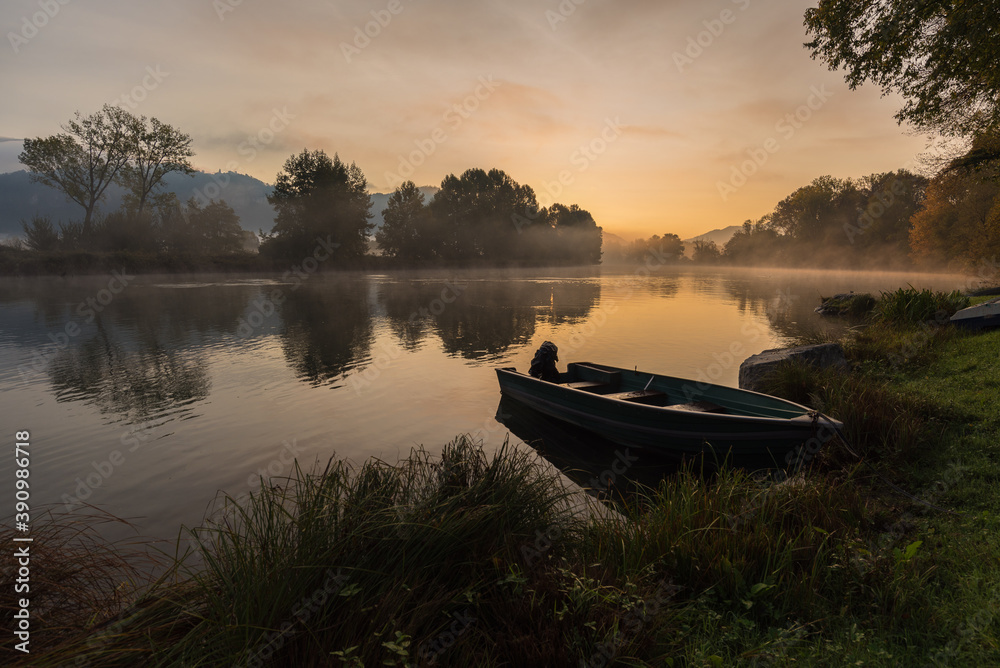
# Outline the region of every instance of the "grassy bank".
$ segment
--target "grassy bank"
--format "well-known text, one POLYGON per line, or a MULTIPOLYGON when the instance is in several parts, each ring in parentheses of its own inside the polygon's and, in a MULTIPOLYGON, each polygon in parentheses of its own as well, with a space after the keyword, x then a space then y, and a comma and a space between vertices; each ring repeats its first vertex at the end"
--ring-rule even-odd
MULTIPOLYGON (((580 513, 580 498, 563 487, 557 474, 532 454, 506 446, 492 456, 462 437, 433 457, 420 450, 396 466, 373 460, 357 467, 335 460, 325 469, 266 486, 242 507, 229 502, 224 519, 195 530, 195 552, 166 559, 167 573, 154 584, 140 585, 133 548, 79 543, 87 523, 74 528, 64 517, 39 522, 31 572, 38 582, 30 662, 11 652, 15 640, 3 637, 4 657, 36 665, 269 665, 284 666, 473 665, 502 666, 955 665, 1000 665, 1000 493, 997 489, 1000 389, 999 332, 966 335, 932 321, 883 318, 845 346, 855 369, 849 375, 789 366, 774 377, 772 391, 813 405, 844 421, 851 448, 866 460, 861 465, 842 442, 828 442, 804 471, 779 484, 735 470, 706 479, 690 471, 679 474, 617 512, 580 513)), ((13 564, 6 551, 0 602, 11 625, 13 564)))

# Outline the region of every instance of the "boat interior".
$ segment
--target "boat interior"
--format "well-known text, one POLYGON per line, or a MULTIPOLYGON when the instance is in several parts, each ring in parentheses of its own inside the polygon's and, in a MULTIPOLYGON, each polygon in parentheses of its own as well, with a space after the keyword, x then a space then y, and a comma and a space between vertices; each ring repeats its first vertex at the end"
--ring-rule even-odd
POLYGON ((703 399, 695 399, 671 388, 665 387, 665 379, 651 374, 629 374, 633 376, 641 375, 645 378, 623 379, 621 371, 607 369, 587 363, 569 363, 566 372, 560 374, 559 385, 633 403, 706 413, 730 413, 728 409, 716 403, 703 399), (643 379, 647 380, 644 386, 640 384, 643 379))

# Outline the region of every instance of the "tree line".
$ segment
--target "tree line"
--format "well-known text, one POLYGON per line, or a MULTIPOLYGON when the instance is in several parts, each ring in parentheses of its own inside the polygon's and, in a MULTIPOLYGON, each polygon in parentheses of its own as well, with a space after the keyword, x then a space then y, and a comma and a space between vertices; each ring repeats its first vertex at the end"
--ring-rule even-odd
MULTIPOLYGON (((188 254, 238 254, 252 234, 242 231, 235 211, 223 201, 191 199, 182 206, 172 192, 163 192, 164 177, 173 171, 191 175, 191 137, 154 118, 138 117, 119 107, 107 105, 89 117, 78 114, 54 136, 26 140, 19 160, 28 170, 32 179, 59 190, 83 209, 82 221, 56 225, 43 216, 24 223, 25 243, 34 250, 130 250, 188 254), (112 182, 128 192, 121 210, 100 214, 98 206, 112 182)), ((590 214, 576 205, 540 208, 532 188, 519 184, 501 170, 469 169, 460 176, 448 175, 429 203, 413 182, 405 182, 394 191, 383 214, 386 223, 374 235, 380 253, 390 262, 401 265, 486 262, 492 264, 597 264, 601 258, 602 232, 590 214)), ((336 264, 356 262, 370 253, 373 228, 368 182, 361 169, 323 151, 305 149, 286 160, 267 199, 277 213, 271 231, 260 231, 260 255, 275 261, 295 261, 311 255, 320 243, 336 264)))
MULTIPOLYGON (((541 209, 530 186, 519 184, 501 170, 468 169, 461 176, 447 175, 429 202, 413 181, 405 181, 391 195, 383 212, 384 224, 373 234, 380 254, 390 263, 402 266, 474 263, 503 264, 595 264, 601 261, 602 232, 590 214, 576 205, 557 204, 541 209)), ((365 256, 369 250, 368 240, 374 229, 366 176, 356 164, 345 164, 336 153, 332 159, 323 150, 305 150, 289 158, 277 176, 273 193, 268 198, 278 214, 272 232, 262 234, 261 255, 292 262, 312 254, 319 244, 330 250, 335 261, 351 263, 365 256)))
POLYGON ((397 260, 423 263, 439 261, 456 262, 486 261, 492 263, 555 264, 598 264, 601 260, 602 231, 589 212, 574 204, 569 206, 557 203, 540 209, 532 188, 516 182, 501 170, 468 169, 461 176, 449 175, 442 181, 440 189, 428 203, 412 181, 403 182, 392 194, 384 211, 385 222, 375 237, 384 254, 397 260))
MULTIPOLYGON (((669 233, 605 248, 604 262, 641 262, 652 254, 664 262, 687 262, 709 264, 870 269, 916 269, 964 271, 974 269, 985 261, 1000 256, 1000 166, 991 161, 973 169, 950 164, 931 179, 903 169, 850 180, 823 176, 785 196, 771 212, 755 220, 749 219, 721 246, 714 241, 696 240, 688 249, 678 235, 669 233)), ((986 139, 977 138, 974 147, 986 139)))

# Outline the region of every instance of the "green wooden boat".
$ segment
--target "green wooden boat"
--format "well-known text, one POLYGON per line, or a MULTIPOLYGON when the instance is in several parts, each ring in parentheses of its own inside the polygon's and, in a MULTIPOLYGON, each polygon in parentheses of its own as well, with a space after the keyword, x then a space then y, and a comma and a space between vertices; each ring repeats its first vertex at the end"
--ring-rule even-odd
POLYGON ((675 458, 703 456, 735 466, 755 468, 786 465, 793 456, 792 450, 805 445, 813 452, 843 426, 840 422, 815 413, 805 406, 764 394, 685 379, 584 362, 569 364, 557 383, 540 380, 511 368, 496 369, 502 394, 549 416, 589 430, 613 442, 675 458))

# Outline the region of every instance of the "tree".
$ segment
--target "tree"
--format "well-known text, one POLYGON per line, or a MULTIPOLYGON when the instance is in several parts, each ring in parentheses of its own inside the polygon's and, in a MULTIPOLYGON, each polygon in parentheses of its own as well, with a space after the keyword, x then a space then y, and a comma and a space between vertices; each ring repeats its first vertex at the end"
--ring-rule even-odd
POLYGON ((239 217, 226 202, 212 200, 203 207, 192 197, 183 208, 177 206, 161 214, 160 235, 164 245, 171 251, 176 253, 220 255, 240 252, 243 248, 246 235, 239 223, 239 217))
POLYGON ((390 197, 383 213, 384 224, 375 234, 376 241, 384 254, 390 257, 417 260, 428 259, 431 253, 427 237, 429 216, 424 203, 424 196, 412 181, 406 181, 399 186, 390 197))
POLYGON ((85 242, 88 247, 102 250, 121 251, 126 250, 152 252, 159 248, 158 231, 152 215, 148 212, 140 215, 123 208, 96 216, 91 231, 87 234, 85 242))
POLYGON ((692 258, 694 262, 702 264, 716 264, 721 258, 721 252, 715 241, 709 240, 696 240, 694 243, 694 249, 692 258))
POLYGON ((450 175, 445 178, 430 204, 431 213, 442 232, 442 251, 447 259, 460 260, 484 259, 497 260, 515 260, 524 256, 526 244, 514 222, 515 218, 539 210, 534 191, 528 186, 518 184, 502 170, 469 169, 460 176, 450 175))
POLYGON ((869 175, 861 178, 857 183, 862 195, 861 210, 855 222, 846 226, 844 231, 849 241, 870 257, 889 254, 893 256, 904 257, 909 255, 910 220, 923 204, 928 180, 924 177, 901 169, 896 171, 869 175))
POLYGON ((980 2, 956 2, 952 0, 819 0, 818 5, 805 12, 805 25, 813 40, 805 45, 813 57, 823 59, 832 69, 846 68, 845 78, 852 90, 867 80, 879 85, 885 93, 898 93, 904 97, 904 106, 896 115, 897 120, 950 136, 973 137, 1000 127, 1000 46, 996 36, 1000 30, 1000 3, 996 0, 980 2))
POLYGON ((996 256, 1000 251, 1000 186, 996 169, 992 179, 979 178, 974 175, 951 171, 944 172, 931 181, 923 207, 913 216, 910 237, 911 254, 917 263, 929 267, 970 268, 983 258, 996 256))
POLYGON ((209 204, 202 208, 193 198, 187 203, 189 223, 200 246, 203 253, 210 254, 229 254, 241 251, 244 243, 244 231, 240 225, 240 220, 234 209, 224 201, 210 200, 209 204))
POLYGON ((77 112, 75 118, 62 127, 65 132, 46 138, 26 139, 19 161, 27 167, 33 180, 62 191, 70 199, 84 208, 83 233, 89 235, 94 212, 108 187, 133 155, 133 142, 130 130, 134 117, 123 109, 106 104, 99 112, 86 117, 77 112))
POLYGON ((34 216, 30 223, 22 221, 22 225, 25 233, 25 237, 24 241, 27 247, 33 250, 40 251, 51 251, 58 248, 60 241, 59 235, 52 223, 50 218, 46 216, 34 216))
POLYGON ((276 210, 277 214, 271 237, 267 237, 261 249, 281 256, 297 258, 312 255, 318 243, 327 245, 336 244, 334 254, 341 259, 351 259, 363 256, 367 249, 371 200, 367 190, 367 181, 361 170, 353 163, 349 166, 343 163, 336 154, 332 160, 323 150, 304 151, 290 157, 277 176, 274 189, 268 200, 276 210))
POLYGON ((144 116, 137 118, 132 116, 128 124, 129 140, 132 147, 132 154, 129 161, 120 170, 120 182, 131 192, 127 197, 128 208, 141 215, 147 203, 147 199, 154 195, 153 191, 162 185, 164 177, 169 173, 177 171, 186 174, 192 174, 193 170, 189 160, 194 154, 190 147, 192 138, 155 118, 148 119, 144 116))
POLYGON ((777 204, 770 220, 771 227, 799 244, 813 246, 841 246, 849 243, 843 230, 844 226, 856 221, 864 198, 854 182, 849 179, 843 180, 821 175, 808 185, 800 188, 777 204))
POLYGON ((678 262, 684 255, 685 247, 679 236, 673 233, 666 233, 662 238, 658 235, 654 235, 648 239, 639 239, 631 242, 625 252, 625 257, 629 260, 635 262, 643 262, 648 260, 650 256, 664 262, 678 262))
POLYGON ((742 229, 736 231, 723 248, 723 257, 729 264, 744 265, 771 264, 777 263, 786 241, 774 228, 771 224, 771 214, 767 214, 756 221, 746 220, 743 224, 742 229))
POLYGON ((556 250, 553 259, 576 264, 597 264, 601 263, 602 245, 602 230, 589 212, 574 204, 568 207, 555 203, 546 212, 555 233, 556 250))

